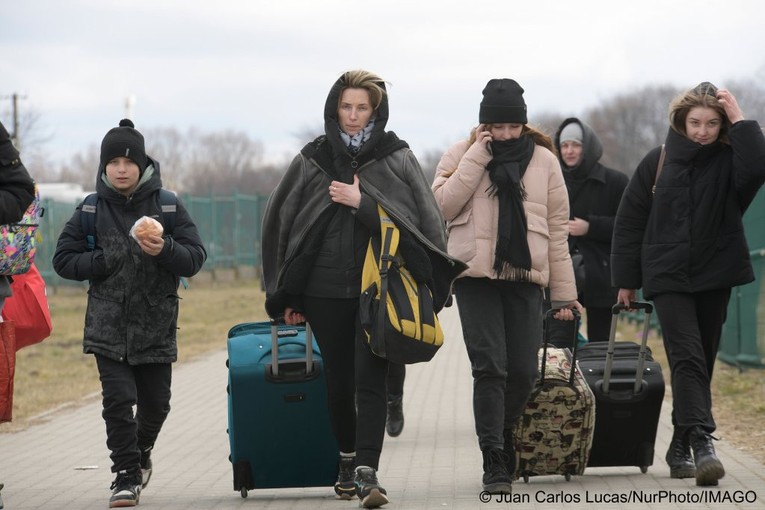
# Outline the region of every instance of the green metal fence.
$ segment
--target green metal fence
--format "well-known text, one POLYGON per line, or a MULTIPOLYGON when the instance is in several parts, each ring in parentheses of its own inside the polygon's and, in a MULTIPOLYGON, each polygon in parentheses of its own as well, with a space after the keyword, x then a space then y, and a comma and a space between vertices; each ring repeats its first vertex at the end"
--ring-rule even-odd
MULTIPOLYGON (((203 271, 228 268, 237 268, 245 266, 260 268, 260 234, 262 213, 267 200, 267 196, 259 196, 234 194, 229 196, 211 196, 207 197, 180 195, 180 199, 196 223, 208 254, 203 271)), ((78 285, 79 283, 60 278, 52 269, 52 259, 58 237, 66 222, 71 218, 77 204, 47 200, 42 200, 45 212, 41 226, 42 242, 39 244, 35 261, 48 286, 53 287, 61 285, 78 285)))

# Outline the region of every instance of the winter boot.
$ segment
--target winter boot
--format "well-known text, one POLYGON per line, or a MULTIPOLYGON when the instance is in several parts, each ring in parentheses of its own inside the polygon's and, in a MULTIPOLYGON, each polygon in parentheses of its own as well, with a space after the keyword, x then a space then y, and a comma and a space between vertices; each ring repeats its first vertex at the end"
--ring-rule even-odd
POLYGON ((689 430, 690 445, 692 450, 695 463, 695 469, 696 485, 701 486, 714 486, 718 485, 718 480, 724 477, 725 471, 721 461, 717 458, 712 441, 713 437, 707 433, 699 426, 695 426, 689 430))
POLYGON ((665 459, 670 469, 670 477, 678 479, 695 477, 696 473, 695 465, 691 453, 690 443, 688 434, 684 434, 682 430, 675 428, 673 434, 665 459))
POLYGON ((504 451, 498 448, 488 448, 483 450, 483 475, 482 482, 483 490, 490 493, 495 494, 501 493, 510 494, 512 490, 512 480, 507 468, 508 458, 504 451))

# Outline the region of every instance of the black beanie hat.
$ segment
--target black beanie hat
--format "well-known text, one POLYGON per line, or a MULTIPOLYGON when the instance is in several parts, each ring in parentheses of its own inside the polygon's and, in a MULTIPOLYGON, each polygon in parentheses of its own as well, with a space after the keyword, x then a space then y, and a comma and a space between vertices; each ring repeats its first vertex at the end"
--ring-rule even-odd
POLYGON ((137 164, 141 173, 146 169, 147 161, 143 135, 135 129, 132 121, 128 119, 122 119, 119 123, 119 127, 111 128, 104 137, 101 146, 100 164, 103 168, 113 159, 119 157, 125 157, 131 160, 137 164))
POLYGON ((483 99, 480 104, 479 117, 479 122, 483 124, 493 124, 510 123, 527 124, 527 108, 522 95, 524 90, 514 79, 491 79, 483 90, 483 99))

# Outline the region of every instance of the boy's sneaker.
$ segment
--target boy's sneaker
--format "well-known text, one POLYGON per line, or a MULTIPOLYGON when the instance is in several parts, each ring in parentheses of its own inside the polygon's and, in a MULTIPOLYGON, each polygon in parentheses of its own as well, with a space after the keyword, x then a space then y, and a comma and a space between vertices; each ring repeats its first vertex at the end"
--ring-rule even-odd
POLYGON ((112 495, 109 501, 109 508, 117 508, 137 506, 141 489, 141 477, 140 473, 130 473, 124 470, 118 472, 116 477, 110 487, 113 491, 112 495))
POLYGON ((152 475, 151 449, 146 450, 140 450, 141 483, 142 489, 147 486, 152 475))
POLYGON ((355 474, 355 467, 356 459, 355 455, 341 455, 339 461, 339 469, 337 481, 334 486, 334 489, 339 498, 345 500, 350 500, 356 495, 355 474))
POLYGON ((388 503, 387 493, 385 489, 379 485, 376 474, 376 470, 370 467, 364 466, 360 466, 356 468, 355 475, 356 493, 360 500, 360 504, 365 508, 377 508, 388 503))

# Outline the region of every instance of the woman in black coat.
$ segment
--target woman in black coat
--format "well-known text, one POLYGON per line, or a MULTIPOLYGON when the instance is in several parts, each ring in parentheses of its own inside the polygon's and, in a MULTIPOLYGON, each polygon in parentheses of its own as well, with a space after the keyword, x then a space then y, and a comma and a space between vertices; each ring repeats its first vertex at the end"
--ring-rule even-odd
POLYGON ((665 143, 666 157, 657 180, 657 167, 662 147, 654 148, 640 163, 625 192, 616 217, 612 253, 612 280, 618 290, 618 302, 627 305, 636 298, 636 290, 642 287, 644 298, 653 300, 660 322, 671 371, 674 434, 666 458, 672 478, 696 478, 696 485, 716 485, 726 472, 715 453, 711 435, 716 427, 712 414, 710 383, 732 287, 752 282, 754 277, 743 225, 742 216, 765 180, 765 137, 757 121, 746 120, 733 94, 729 91, 704 82, 673 100, 669 111, 670 127, 665 143))
MULTIPOLYGON (((600 159, 603 153, 602 143, 593 129, 586 123, 576 118, 568 118, 562 122, 555 135, 555 143, 568 192, 570 212, 569 229, 569 250, 573 259, 577 252, 583 258, 585 279, 584 284, 577 279, 578 299, 586 309, 587 335, 590 342, 608 341, 611 319, 611 308, 616 300, 616 289, 611 285, 610 270, 610 255, 614 221, 621 198, 629 180, 626 174, 602 165, 600 159)), ((551 340, 557 345, 571 346, 570 335, 563 334, 562 339, 560 329, 567 329, 566 325, 554 323, 551 340)))

